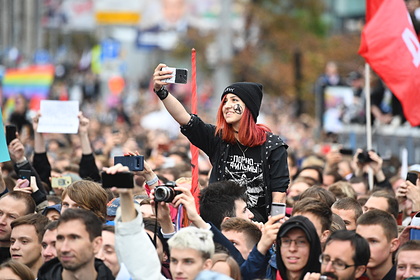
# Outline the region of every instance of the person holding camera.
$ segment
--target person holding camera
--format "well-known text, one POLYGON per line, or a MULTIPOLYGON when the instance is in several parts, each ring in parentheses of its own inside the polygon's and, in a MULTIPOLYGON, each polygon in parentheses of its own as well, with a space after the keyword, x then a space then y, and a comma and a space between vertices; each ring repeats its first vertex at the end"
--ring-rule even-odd
POLYGON ((290 182, 287 161, 287 146, 279 136, 272 134, 269 128, 261 124, 256 123, 260 108, 263 94, 261 84, 248 82, 240 82, 229 85, 222 94, 217 116, 217 124, 213 125, 204 122, 196 115, 190 114, 178 100, 165 89, 166 79, 172 78, 172 71, 164 70, 165 64, 159 64, 155 69, 153 77, 154 84, 153 89, 168 111, 181 126, 181 131, 189 140, 193 144, 207 154, 213 167, 210 176, 209 183, 225 180, 232 180, 247 188, 248 206, 255 216, 255 220, 266 222, 270 207, 272 202, 285 202, 285 193, 290 182))
POLYGON ((375 181, 374 186, 383 189, 388 189, 392 190, 392 186, 389 181, 386 177, 382 169, 383 160, 378 153, 372 150, 368 151, 367 150, 363 150, 359 148, 356 152, 353 158, 354 172, 354 176, 358 177, 366 175, 370 169, 373 173, 375 181))

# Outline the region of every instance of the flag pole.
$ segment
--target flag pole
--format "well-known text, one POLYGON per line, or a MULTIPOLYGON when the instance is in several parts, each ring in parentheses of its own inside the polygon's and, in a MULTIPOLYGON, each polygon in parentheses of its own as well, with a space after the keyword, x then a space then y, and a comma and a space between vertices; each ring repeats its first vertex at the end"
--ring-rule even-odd
MULTIPOLYGON (((372 135, 371 114, 371 98, 370 77, 370 67, 368 63, 365 63, 365 88, 366 110, 366 129, 367 149, 368 151, 372 149, 372 135)), ((374 182, 373 177, 373 173, 372 169, 368 169, 368 177, 369 189, 372 190, 373 188, 374 182)))

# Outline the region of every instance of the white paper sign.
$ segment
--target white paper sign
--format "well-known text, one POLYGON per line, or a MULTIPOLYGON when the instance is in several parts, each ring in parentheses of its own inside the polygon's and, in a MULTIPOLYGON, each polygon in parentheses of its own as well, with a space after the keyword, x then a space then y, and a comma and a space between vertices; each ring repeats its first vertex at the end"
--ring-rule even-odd
POLYGON ((40 106, 40 110, 41 116, 39 120, 37 132, 42 133, 52 133, 75 134, 78 132, 79 122, 78 116, 79 110, 79 101, 65 101, 45 100, 41 100, 40 106))

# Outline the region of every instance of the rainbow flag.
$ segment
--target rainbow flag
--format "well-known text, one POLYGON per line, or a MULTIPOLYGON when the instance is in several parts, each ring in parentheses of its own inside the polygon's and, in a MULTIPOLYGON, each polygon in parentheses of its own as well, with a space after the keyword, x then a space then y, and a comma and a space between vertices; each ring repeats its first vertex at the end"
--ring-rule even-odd
POLYGON ((22 94, 29 100, 35 97, 37 99, 45 99, 48 95, 50 88, 54 78, 54 65, 33 65, 24 68, 12 69, 7 69, 4 76, 3 81, 3 97, 7 98, 14 95, 18 94, 22 94))

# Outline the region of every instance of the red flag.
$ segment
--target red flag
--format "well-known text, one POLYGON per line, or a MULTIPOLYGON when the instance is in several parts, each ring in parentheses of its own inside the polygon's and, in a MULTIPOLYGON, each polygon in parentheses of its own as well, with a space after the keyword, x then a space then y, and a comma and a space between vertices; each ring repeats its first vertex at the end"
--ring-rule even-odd
POLYGON ((382 4, 384 0, 366 0, 366 23, 369 22, 379 8, 382 4))
POLYGON ((371 19, 366 25, 362 33, 362 37, 359 54, 364 57, 370 66, 381 78, 384 82, 401 102, 405 116, 412 126, 420 125, 420 45, 406 7, 402 0, 384 0, 382 4, 371 19))

